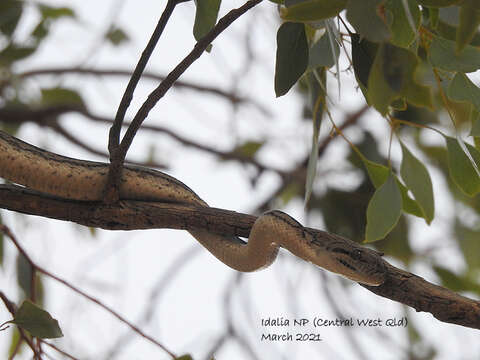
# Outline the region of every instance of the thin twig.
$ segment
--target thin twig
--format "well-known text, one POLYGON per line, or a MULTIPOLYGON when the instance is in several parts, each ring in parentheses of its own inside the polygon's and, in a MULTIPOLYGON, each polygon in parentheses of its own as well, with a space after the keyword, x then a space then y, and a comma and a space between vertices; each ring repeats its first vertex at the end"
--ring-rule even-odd
MULTIPOLYGON (((188 265, 193 257, 199 253, 200 247, 192 246, 181 254, 164 270, 154 286, 149 296, 148 306, 143 309, 142 314, 137 319, 136 323, 140 325, 144 326, 154 319, 155 311, 158 311, 158 306, 161 302, 160 297, 164 292, 167 286, 174 283, 174 278, 181 273, 182 268, 188 265)), ((130 343, 133 339, 129 333, 126 333, 122 336, 120 336, 107 354, 105 358, 110 359, 114 359, 117 354, 130 343)))
MULTIPOLYGON (((11 360, 20 349, 21 341, 25 341, 31 349, 34 354, 34 359, 41 359, 41 355, 39 354, 36 346, 31 337, 27 335, 25 331, 22 328, 18 327, 17 328, 20 334, 20 339, 15 350, 10 358, 11 360)), ((15 315, 17 308, 15 304, 9 300, 7 296, 0 290, 0 298, 13 317, 15 315)), ((7 227, 1 224, 0 225, 0 232, 3 232, 3 226, 9 231, 7 227)))
MULTIPOLYGON (((51 128, 71 142, 93 154, 108 158, 108 154, 93 147, 82 141, 67 130, 61 125, 58 118, 62 115, 69 113, 78 113, 93 121, 100 122, 111 125, 114 120, 110 118, 96 114, 86 108, 75 105, 66 105, 54 106, 38 109, 8 108, 0 109, 0 122, 16 125, 26 122, 32 122, 40 126, 45 126, 51 128)), ((164 134, 168 136, 183 145, 217 156, 223 160, 232 160, 247 164, 253 165, 259 172, 266 171, 271 171, 276 173, 283 178, 292 176, 291 171, 285 170, 261 163, 253 157, 247 156, 234 149, 222 151, 215 148, 187 138, 178 134, 170 129, 160 126, 145 124, 141 129, 164 134)), ((165 169, 169 165, 150 161, 146 162, 128 160, 127 163, 149 167, 154 167, 160 169, 165 169)), ((131 123, 125 120, 122 125, 127 128, 131 123)))
POLYGON ((131 76, 116 113, 115 120, 110 130, 108 150, 109 149, 111 158, 119 145, 120 141, 120 133, 123 121, 127 110, 131 102, 136 87, 147 64, 149 59, 153 52, 159 39, 165 28, 176 6, 183 1, 175 0, 168 0, 165 8, 150 39, 145 48, 131 76))
MULTIPOLYGON (((48 127, 52 129, 74 144, 93 154, 98 155, 102 157, 108 158, 108 154, 105 152, 96 149, 81 140, 72 134, 66 129, 56 121, 54 122, 48 123, 48 127)), ((169 166, 150 160, 147 162, 128 160, 127 163, 140 166, 153 167, 159 169, 165 169, 169 166)))
POLYGON ((51 343, 44 340, 41 340, 41 343, 53 349, 64 356, 70 359, 75 360, 79 360, 79 358, 75 357, 72 355, 66 352, 55 345, 51 343))
POLYGON ((177 357, 169 350, 157 340, 143 332, 137 327, 115 311, 115 310, 104 304, 99 300, 74 286, 67 281, 48 271, 34 262, 32 258, 28 254, 19 243, 14 235, 6 225, 0 224, 0 231, 9 238, 17 249, 25 258, 36 270, 44 275, 53 279, 69 288, 73 291, 101 307, 122 322, 131 328, 135 332, 159 347, 169 355, 173 360, 177 357))
MULTIPOLYGON (((267 211, 270 207, 270 203, 280 195, 288 185, 295 181, 299 181, 303 187, 306 177, 306 168, 308 164, 309 156, 308 154, 298 166, 282 176, 282 183, 262 202, 251 212, 260 213, 267 211)), ((346 115, 346 119, 338 129, 343 130, 355 124, 368 110, 369 106, 365 104, 361 108, 354 112, 346 115)), ((334 136, 328 136, 320 143, 318 151, 318 156, 321 157, 329 145, 335 138, 334 136)))
POLYGON ((118 188, 120 179, 120 175, 126 154, 139 128, 148 115, 150 111, 172 86, 175 82, 203 53, 210 44, 227 28, 238 18, 253 7, 259 4, 263 0, 250 0, 242 6, 232 10, 219 20, 215 27, 201 39, 197 43, 190 53, 185 57, 150 94, 137 112, 125 134, 117 150, 111 152, 111 163, 105 193, 105 202, 110 203, 118 197, 118 188))
MULTIPOLYGON (((249 104, 253 106, 265 116, 270 117, 273 115, 270 110, 253 98, 238 95, 235 91, 227 91, 217 87, 208 85, 200 84, 189 81, 177 80, 172 86, 173 88, 184 89, 188 89, 221 97, 234 104, 249 104)), ((120 69, 102 68, 72 67, 56 67, 54 68, 43 68, 30 70, 16 75, 19 78, 25 78, 37 76, 48 75, 80 74, 85 75, 100 76, 121 76, 132 77, 132 71, 120 69)), ((164 80, 165 76, 153 72, 145 71, 140 78, 160 82, 164 80)))

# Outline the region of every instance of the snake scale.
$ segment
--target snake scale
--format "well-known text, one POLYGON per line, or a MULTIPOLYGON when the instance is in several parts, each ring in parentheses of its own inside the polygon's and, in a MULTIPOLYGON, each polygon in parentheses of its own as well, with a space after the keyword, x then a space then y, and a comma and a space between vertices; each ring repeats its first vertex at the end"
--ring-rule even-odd
MULTIPOLYGON (((377 252, 338 236, 319 237, 288 215, 278 210, 273 210, 260 215, 252 227, 247 245, 240 238, 217 235, 203 230, 189 231, 195 238, 218 259, 235 270, 246 272, 254 271, 268 266, 275 260, 280 246, 307 261, 357 282, 373 286, 381 285, 385 280, 385 267, 377 252)), ((0 131, 0 177, 34 190, 66 199, 85 201, 101 201, 108 173, 108 164, 74 159, 55 154, 36 147, 0 131)), ((162 172, 146 168, 124 165, 119 192, 121 199, 190 204, 200 206, 208 206, 194 191, 178 180, 162 172)))

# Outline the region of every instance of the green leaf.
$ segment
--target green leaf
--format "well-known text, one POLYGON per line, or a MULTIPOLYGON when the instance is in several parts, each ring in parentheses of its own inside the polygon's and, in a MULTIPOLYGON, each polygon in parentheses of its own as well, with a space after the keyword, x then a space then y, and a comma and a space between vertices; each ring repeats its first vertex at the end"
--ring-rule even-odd
POLYGON ((296 21, 300 22, 311 21, 316 21, 326 19, 335 16, 346 7, 348 0, 307 0, 283 9, 280 16, 286 21, 296 21))
POLYGON ((450 270, 440 266, 433 266, 433 269, 437 274, 440 278, 443 285, 449 289, 453 291, 459 292, 464 291, 473 291, 480 294, 480 285, 470 279, 466 276, 459 276, 450 270))
POLYGON ((193 360, 192 356, 188 354, 184 355, 183 355, 179 357, 176 357, 175 360, 193 360))
POLYGON ((31 291, 32 268, 31 265, 25 257, 25 256, 19 253, 16 259, 16 265, 17 283, 23 291, 24 295, 28 298, 32 296, 31 291))
POLYGON ((480 233, 477 228, 477 230, 471 229, 462 225, 457 219, 454 227, 455 232, 455 236, 458 240, 459 245, 467 264, 470 269, 480 269, 480 258, 478 255, 480 252, 480 241, 478 241, 480 237, 480 233))
POLYGON ((7 36, 11 36, 16 28, 21 17, 23 10, 23 2, 16 0, 0 0, 0 32, 7 36))
POLYGON ((264 142, 248 141, 246 141, 246 142, 236 147, 233 151, 233 152, 241 155, 247 157, 251 158, 257 153, 259 149, 263 146, 264 142))
POLYGON ((30 56, 37 50, 37 46, 21 46, 11 43, 0 52, 0 66, 9 66, 13 63, 17 61, 22 60, 30 56))
POLYGON ((375 192, 370 201, 367 209, 366 242, 371 242, 382 239, 390 232, 397 223, 400 217, 402 208, 402 197, 399 189, 392 172, 390 171, 387 179, 384 184, 379 187, 375 192))
POLYGON ((32 336, 42 338, 55 338, 62 337, 63 334, 56 319, 52 318, 50 314, 31 302, 27 300, 25 300, 16 312, 14 318, 11 322, 28 331, 32 336))
POLYGON ((317 79, 314 74, 310 73, 308 77, 309 83, 309 90, 315 94, 310 93, 313 101, 312 112, 313 127, 312 144, 307 169, 305 199, 305 204, 307 204, 312 193, 313 185, 315 179, 318 160, 319 146, 318 140, 319 138, 322 115, 325 103, 325 92, 327 84, 326 81, 326 68, 322 68, 317 79))
POLYGON ((81 107, 86 106, 80 94, 75 90, 70 89, 61 87, 55 87, 53 88, 45 88, 41 90, 42 97, 41 102, 43 106, 62 105, 77 105, 81 107))
POLYGON ((349 1, 347 7, 347 19, 361 36, 362 37, 374 42, 382 42, 388 40, 390 37, 390 32, 384 18, 380 17, 380 14, 383 13, 383 5, 386 0, 355 0, 353 1, 349 1))
MULTIPOLYGON (((463 150, 456 139, 451 137, 446 136, 445 138, 447 147, 447 155, 450 172, 450 176, 458 187, 468 196, 474 196, 480 192, 480 178, 475 169, 472 163, 463 150)), ((480 159, 480 153, 475 148, 466 146, 474 159, 477 155, 480 159)))
POLYGON ((329 68, 335 65, 338 58, 340 52, 338 43, 334 40, 331 42, 327 33, 326 33, 309 49, 309 62, 308 67, 311 69, 315 69, 318 67, 325 67, 329 68), (333 42, 333 48, 331 47, 333 42))
POLYGON ((42 4, 38 4, 38 8, 40 11, 42 16, 37 25, 32 32, 31 35, 38 41, 42 40, 48 35, 50 28, 54 21, 65 17, 72 18, 76 17, 74 12, 71 8, 65 7, 53 7, 42 4))
POLYGON ((284 205, 288 204, 292 199, 302 194, 303 190, 300 186, 298 182, 291 182, 286 185, 278 196, 282 203, 284 205))
POLYGON ((431 222, 434 216, 434 200, 432 182, 429 174, 426 168, 406 147, 402 142, 401 144, 403 156, 401 166, 401 175, 407 187, 412 193, 415 199, 422 210, 423 216, 428 224, 431 222))
POLYGON ((419 106, 432 108, 432 101, 430 89, 428 87, 418 84, 415 80, 415 73, 418 63, 417 57, 411 52, 405 49, 385 43, 380 46, 378 51, 368 79, 368 98, 370 103, 383 115, 385 115, 391 102, 398 98, 403 97, 410 103, 419 106))
POLYGON ((415 0, 409 0, 406 2, 408 5, 409 14, 406 13, 403 1, 395 0, 387 0, 385 3, 385 10, 387 22, 392 35, 391 39, 391 43, 399 47, 408 48, 416 38, 418 29, 420 25, 421 13, 415 0), (410 15, 413 24, 408 20, 410 15))
POLYGON ((416 0, 420 5, 428 7, 447 7, 458 3, 462 0, 416 0))
POLYGON ((120 28, 116 27, 112 27, 105 35, 105 38, 109 40, 113 45, 117 46, 129 41, 129 36, 120 28))
POLYGON ((65 17, 69 17, 74 18, 76 17, 74 10, 68 7, 54 7, 43 4, 39 4, 38 7, 44 19, 48 18, 53 19, 57 19, 65 17))
POLYGON ((480 90, 465 74, 461 73, 456 73, 456 74, 452 81, 451 81, 447 90, 447 95, 451 100, 459 102, 467 102, 473 105, 476 110, 480 112, 480 90))
POLYGON ((290 7, 299 3, 304 2, 309 0, 284 0, 284 4, 286 7, 290 7))
POLYGON ((446 71, 456 71, 466 73, 473 72, 480 68, 480 49, 469 45, 466 45, 462 51, 458 52, 456 50, 456 42, 442 38, 438 36, 434 36, 430 47, 428 56, 430 63, 434 66, 446 71))
POLYGON ((460 7, 459 26, 456 33, 456 49, 457 53, 464 49, 465 46, 470 43, 474 36, 477 30, 480 23, 480 2, 477 0, 464 0, 460 7))
POLYGON ((368 80, 370 73, 372 67, 378 50, 378 44, 369 41, 361 38, 359 34, 351 34, 352 52, 352 61, 355 75, 360 85, 367 89, 368 87, 368 80))
MULTIPOLYGON (((385 166, 366 159, 362 157, 362 161, 367 169, 367 172, 375 188, 379 188, 380 186, 384 184, 390 172, 389 168, 385 166)), ((408 194, 408 189, 402 184, 398 178, 394 175, 396 181, 401 193, 402 198, 403 210, 408 213, 420 217, 425 217, 420 207, 417 202, 411 198, 408 194)))
POLYGON ((390 171, 388 167, 371 161, 364 158, 362 158, 362 160, 367 170, 369 176, 374 186, 374 187, 378 189, 382 184, 384 184, 388 176, 390 171))
MULTIPOLYGON (((459 26, 460 20, 460 7, 456 6, 449 7, 438 9, 437 10, 439 13, 439 19, 436 30, 438 35, 446 39, 456 41, 457 37, 457 30, 459 26)), ((473 46, 480 46, 480 32, 475 32, 472 39, 469 43, 473 46)))
MULTIPOLYGON (((204 37, 215 25, 217 20, 219 10, 221 2, 221 0, 196 0, 196 11, 195 20, 194 24, 193 31, 194 36, 197 41, 204 37)), ((207 49, 208 52, 211 49, 207 49)))
POLYGON ((472 125, 471 130, 469 136, 478 137, 480 137, 480 112, 479 112, 472 108, 471 119, 472 125))
POLYGON ((277 97, 285 95, 303 74, 307 68, 309 52, 304 25, 301 23, 286 22, 281 25, 277 33, 277 48, 276 57, 275 80, 275 92, 277 97))
POLYGON ((44 19, 42 19, 37 25, 32 32, 31 35, 39 41, 43 39, 48 35, 49 31, 49 27, 50 21, 48 21, 44 19))
POLYGON ((12 355, 19 355, 21 354, 23 349, 27 346, 26 342, 24 341, 23 340, 19 331, 16 327, 12 333, 12 336, 8 352, 9 356, 10 356, 9 359, 15 357, 12 355))
POLYGON ((438 26, 439 20, 439 9, 435 8, 429 8, 428 11, 428 13, 430 25, 432 28, 432 29, 436 30, 438 26))

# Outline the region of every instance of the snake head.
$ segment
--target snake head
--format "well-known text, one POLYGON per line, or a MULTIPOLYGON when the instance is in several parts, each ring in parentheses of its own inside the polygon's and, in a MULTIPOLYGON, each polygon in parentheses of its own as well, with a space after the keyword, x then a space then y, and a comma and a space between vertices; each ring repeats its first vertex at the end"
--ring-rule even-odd
POLYGON ((381 253, 370 249, 359 246, 353 243, 347 247, 345 246, 336 246, 328 249, 333 258, 336 263, 335 271, 347 278, 360 283, 372 286, 378 286, 384 283, 386 276, 386 271, 384 263, 380 257, 381 253))

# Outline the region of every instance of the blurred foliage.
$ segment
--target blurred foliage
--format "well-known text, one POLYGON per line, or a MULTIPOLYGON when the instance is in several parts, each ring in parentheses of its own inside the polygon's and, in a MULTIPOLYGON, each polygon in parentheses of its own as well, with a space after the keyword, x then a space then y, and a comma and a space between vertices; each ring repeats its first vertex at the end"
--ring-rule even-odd
MULTIPOLYGON (((360 127, 355 128, 363 133, 363 141, 352 146, 348 159, 352 170, 363 172, 362 182, 352 189, 328 188, 321 194, 313 194, 308 206, 310 210, 319 209, 329 230, 360 242, 382 239, 374 244, 387 254, 408 264, 416 257, 409 244, 408 234, 409 214, 424 218, 428 225, 434 218, 435 211, 433 187, 429 172, 434 168, 443 176, 455 201, 476 213, 474 224, 464 224, 460 218, 459 225, 452 229, 452 235, 459 240, 459 248, 464 254, 468 266, 464 274, 453 274, 440 267, 433 268, 444 285, 457 281, 458 291, 477 291, 478 274, 471 276, 469 272, 479 251, 472 246, 480 241, 479 201, 477 195, 480 191, 480 151, 476 148, 480 143, 480 87, 466 74, 480 69, 480 36, 478 29, 480 22, 480 3, 476 1, 406 1, 370 0, 362 2, 348 1, 299 0, 281 2, 280 15, 285 22, 278 30, 283 37, 298 36, 299 23, 305 27, 305 41, 309 44, 307 53, 303 50, 297 53, 297 58, 284 69, 278 65, 287 60, 288 55, 283 55, 282 44, 278 43, 276 77, 289 78, 288 90, 296 77, 305 99, 311 98, 310 87, 303 86, 305 79, 309 79, 313 70, 337 67, 338 53, 328 40, 329 33, 325 27, 328 19, 337 15, 350 23, 343 26, 347 34, 333 37, 336 43, 345 49, 351 44, 351 64, 359 87, 367 103, 387 119, 391 128, 393 141, 401 141, 403 156, 399 167, 379 154, 378 145, 382 139, 377 139, 360 127), (434 131, 445 140, 444 146, 433 146, 422 142, 422 134, 434 131), (458 136, 457 128, 470 126, 471 143, 458 136), (295 34, 283 31, 290 22, 295 24, 295 34), (307 70, 303 66, 302 58, 309 60, 307 70), (449 115, 450 130, 444 130, 449 115), (322 56, 317 56, 320 45, 323 50, 322 56)), ((313 186, 312 181, 307 187, 290 183, 282 194, 282 198, 302 197, 304 191, 308 194, 313 186)), ((303 115, 312 118, 314 113, 312 104, 305 100, 303 115)), ((288 58, 294 58, 291 49, 288 58)))
MULTIPOLYGON (((471 73, 480 69, 480 2, 475 0, 272 0, 272 11, 279 10, 275 72, 272 88, 277 96, 284 96, 293 90, 300 94, 303 102, 303 118, 312 122, 312 141, 308 158, 303 163, 303 182, 296 177, 285 179, 283 188, 278 191, 278 198, 285 204, 294 199, 308 199, 307 208, 311 213, 321 212, 327 230, 358 242, 373 241, 370 245, 408 266, 425 256, 413 251, 415 239, 409 237, 412 215, 425 220, 425 226, 434 220, 435 198, 430 173, 434 172, 445 185, 455 209, 460 208, 472 214, 473 221, 466 221, 459 211, 453 211, 452 227, 446 235, 458 241, 458 249, 466 262, 461 271, 453 272, 442 264, 432 263, 431 267, 442 284, 453 290, 480 294, 480 170, 480 89, 471 73), (359 88, 358 95, 386 119, 377 126, 390 126, 393 142, 401 141, 403 158, 398 164, 384 154, 385 144, 391 140, 378 138, 359 123, 352 124, 357 140, 355 144, 350 144, 348 155, 336 162, 344 176, 358 175, 358 183, 348 188, 332 185, 318 192, 314 185, 318 160, 325 152, 318 146, 324 137, 320 132, 322 120, 330 116, 328 78, 335 77, 340 87, 340 58, 346 56, 359 88), (440 141, 434 145, 424 141, 425 134, 437 136, 440 141), (469 138, 463 139, 458 135, 466 126, 470 131, 469 138)), ((0 5, 0 128, 14 134, 21 124, 5 116, 7 110, 24 111, 69 107, 85 110, 88 106, 80 88, 71 88, 60 83, 43 85, 35 93, 26 95, 29 84, 26 77, 18 71, 25 60, 32 59, 51 35, 54 26, 60 26, 63 21, 80 23, 73 8, 17 0, 1 0, 0 5), (19 33, 18 28, 27 10, 35 13, 35 24, 19 33)), ((41 305, 44 297, 41 278, 34 274, 25 258, 19 254, 16 263, 17 282, 23 298, 33 298, 41 305), (30 294, 33 277, 37 294, 30 294)), ((197 0, 195 4, 194 38, 198 40, 210 31, 216 23, 221 0, 197 0)), ((233 152, 244 158, 255 158, 268 144, 268 139, 260 141, 252 139, 239 142, 233 152)), ((122 27, 111 26, 102 38, 112 45, 121 46, 131 39, 122 27)), ((408 330, 412 350, 421 337, 412 323, 408 330)), ((435 358, 435 349, 425 349, 423 359, 435 358)), ((3 239, 0 233, 0 264, 3 264, 3 239)), ((47 120, 56 122, 59 116, 54 111, 47 120)), ((18 340, 18 331, 12 340, 12 350, 18 340)), ((188 354, 178 359, 192 359, 188 354)))

